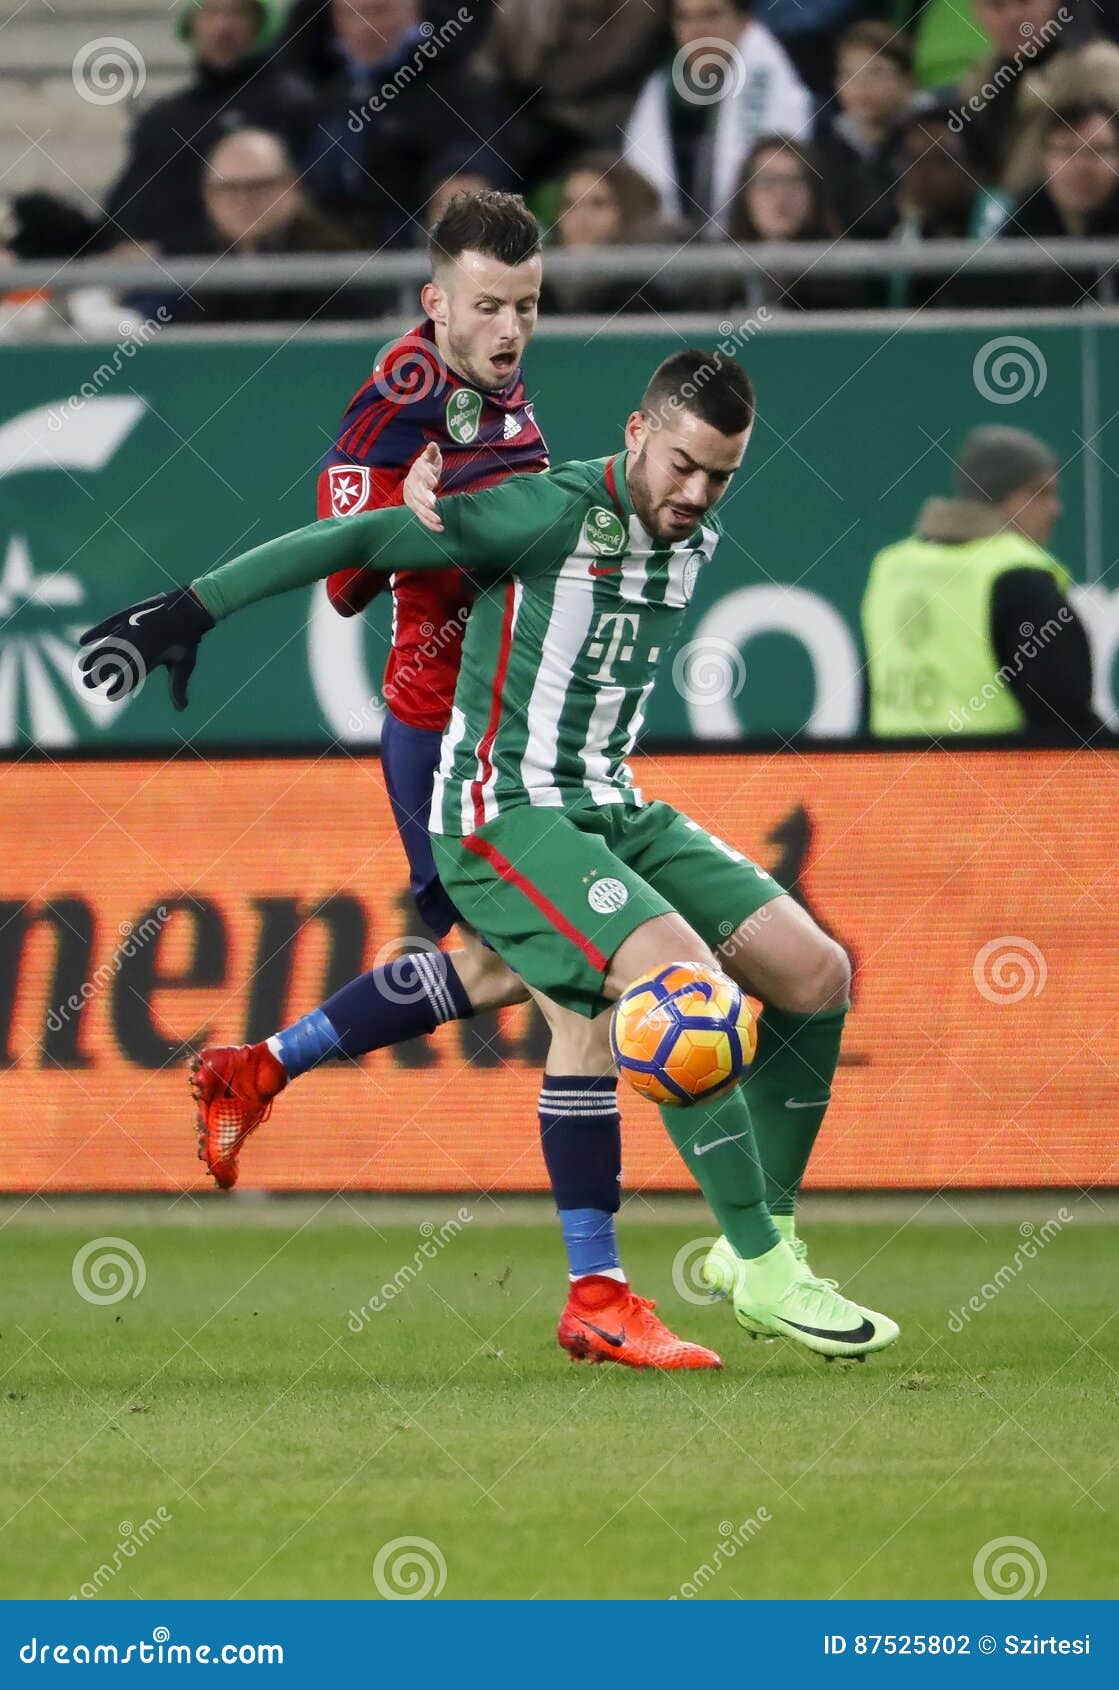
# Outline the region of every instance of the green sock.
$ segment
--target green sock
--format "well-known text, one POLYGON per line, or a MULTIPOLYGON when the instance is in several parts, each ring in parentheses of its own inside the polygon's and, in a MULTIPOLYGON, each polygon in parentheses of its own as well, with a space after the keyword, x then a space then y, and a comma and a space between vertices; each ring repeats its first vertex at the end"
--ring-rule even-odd
POLYGON ((743 1088, 738 1087, 718 1098, 686 1107, 662 1107, 660 1112, 667 1131, 696 1180, 727 1238, 738 1255, 747 1259, 763 1256, 781 1241, 765 1203, 765 1178, 755 1142, 750 1111, 743 1088))
POLYGON ((759 1019, 757 1053, 744 1081, 760 1159, 765 1175, 767 1205, 773 1216, 791 1216, 802 1179, 825 1115, 847 1010, 848 1006, 807 1016, 794 1014, 767 1007, 759 1019))

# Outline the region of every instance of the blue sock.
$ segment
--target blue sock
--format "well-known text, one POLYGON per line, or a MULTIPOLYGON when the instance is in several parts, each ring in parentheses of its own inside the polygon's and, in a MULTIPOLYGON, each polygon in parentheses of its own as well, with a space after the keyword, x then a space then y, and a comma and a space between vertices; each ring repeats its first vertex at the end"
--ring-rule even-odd
POLYGON ((320 1006, 268 1040, 269 1045, 292 1079, 332 1057, 355 1058, 380 1048, 430 1033, 446 1021, 471 1017, 474 1010, 449 957, 439 950, 407 954, 348 983, 320 1006))
POLYGON ((614 1077, 562 1077, 545 1075, 539 1101, 541 1140, 559 1216, 571 1278, 605 1273, 622 1278, 614 1220, 620 1201, 621 1155, 620 1121, 614 1077))

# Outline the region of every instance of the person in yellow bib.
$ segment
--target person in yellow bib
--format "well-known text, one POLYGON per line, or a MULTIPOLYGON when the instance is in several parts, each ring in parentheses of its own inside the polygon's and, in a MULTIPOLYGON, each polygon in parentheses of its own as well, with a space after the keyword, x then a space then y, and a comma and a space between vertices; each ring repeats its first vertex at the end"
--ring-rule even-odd
POLYGON ((929 499, 921 510, 914 535, 879 552, 872 563, 861 611, 867 659, 869 730, 874 737, 1018 734, 1077 744, 1091 740, 1104 726, 1093 710, 1091 654, 1085 630, 1067 596, 1072 577, 1045 548, 1061 513, 1057 457, 1037 436, 1010 427, 991 426, 974 429, 967 437, 955 465, 955 497, 929 499))

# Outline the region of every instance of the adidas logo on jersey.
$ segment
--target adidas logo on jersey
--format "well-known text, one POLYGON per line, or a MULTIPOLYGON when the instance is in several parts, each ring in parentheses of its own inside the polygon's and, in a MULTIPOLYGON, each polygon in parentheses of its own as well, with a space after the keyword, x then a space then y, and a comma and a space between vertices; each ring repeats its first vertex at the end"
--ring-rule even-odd
POLYGON ((523 425, 514 413, 507 412, 504 420, 503 437, 506 441, 514 438, 521 432, 523 425))

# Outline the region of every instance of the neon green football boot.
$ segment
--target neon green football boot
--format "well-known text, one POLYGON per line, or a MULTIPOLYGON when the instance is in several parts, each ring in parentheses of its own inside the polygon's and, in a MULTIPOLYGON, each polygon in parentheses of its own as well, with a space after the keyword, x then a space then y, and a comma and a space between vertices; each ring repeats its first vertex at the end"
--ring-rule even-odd
POLYGON ((844 1298, 833 1281, 814 1277, 784 1240, 763 1256, 740 1263, 731 1298, 738 1322, 759 1324, 769 1332, 786 1336, 829 1358, 861 1358, 896 1342, 900 1329, 891 1318, 844 1298))

